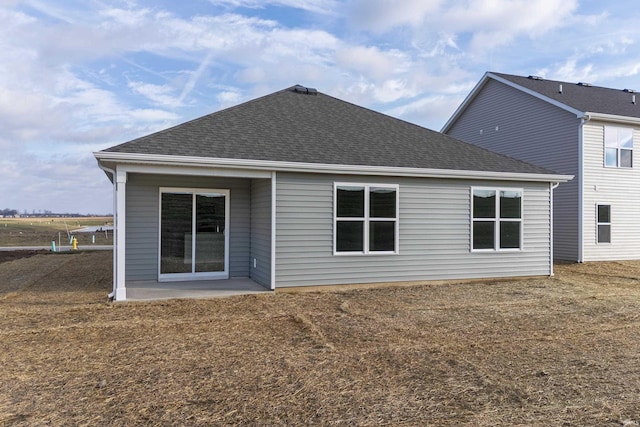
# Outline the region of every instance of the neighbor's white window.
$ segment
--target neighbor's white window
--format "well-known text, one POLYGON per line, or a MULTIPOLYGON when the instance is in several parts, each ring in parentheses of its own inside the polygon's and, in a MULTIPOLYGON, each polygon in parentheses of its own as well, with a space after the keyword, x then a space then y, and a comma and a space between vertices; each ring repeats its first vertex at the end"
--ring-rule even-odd
POLYGON ((472 188, 472 231, 471 246, 473 251, 484 250, 491 250, 495 251, 506 250, 517 250, 522 249, 522 189, 472 188))
POLYGON ((398 185, 334 183, 334 254, 378 254, 383 253, 392 254, 398 252, 398 195, 399 191, 398 185))
POLYGON ((605 157, 605 167, 632 168, 633 144, 633 129, 629 128, 612 126, 604 126, 604 133, 605 157))
POLYGON ((611 243, 611 205, 605 204, 596 204, 597 212, 597 243, 611 243))

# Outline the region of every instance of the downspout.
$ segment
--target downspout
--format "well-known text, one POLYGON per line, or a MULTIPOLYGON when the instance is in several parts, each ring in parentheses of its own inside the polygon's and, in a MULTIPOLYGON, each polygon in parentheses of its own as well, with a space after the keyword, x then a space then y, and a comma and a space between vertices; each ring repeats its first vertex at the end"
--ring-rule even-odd
POLYGON ((114 224, 113 241, 113 262, 112 273, 113 277, 112 282, 112 292, 108 294, 109 301, 113 301, 115 297, 117 280, 116 273, 117 269, 116 240, 116 227, 115 229, 117 223, 116 218, 117 215, 116 194, 117 183, 116 178, 116 171, 103 165, 98 160, 98 165, 101 169, 107 173, 111 174, 113 187, 113 194, 112 198, 113 208, 113 220, 114 224))
POLYGON ((584 260, 584 124, 591 119, 590 115, 586 114, 581 117, 578 131, 579 133, 578 148, 579 152, 578 187, 578 204, 579 202, 578 211, 578 257, 577 262, 581 264, 584 260))
POLYGON ((554 243, 554 237, 553 233, 554 225, 554 208, 553 199, 554 201, 553 191, 561 184, 558 182, 555 183, 551 182, 550 185, 550 277, 554 277, 554 249, 553 251, 554 243))

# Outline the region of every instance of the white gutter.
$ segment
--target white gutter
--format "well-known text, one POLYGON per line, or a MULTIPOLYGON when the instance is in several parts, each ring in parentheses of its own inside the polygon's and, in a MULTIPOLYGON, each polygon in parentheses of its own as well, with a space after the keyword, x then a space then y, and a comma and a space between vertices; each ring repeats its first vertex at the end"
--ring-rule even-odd
POLYGON ((565 182, 572 179, 573 175, 521 173, 439 169, 357 165, 347 165, 259 160, 218 158, 129 153, 97 152, 93 155, 100 161, 112 161, 124 164, 128 163, 135 164, 173 166, 185 166, 207 168, 217 167, 230 168, 238 168, 271 171, 365 175, 377 175, 411 177, 445 178, 454 179, 473 179, 519 181, 540 182, 565 182))
POLYGON ((586 112, 579 118, 583 119, 586 118, 585 122, 586 121, 600 120, 620 124, 627 124, 640 125, 640 118, 636 117, 622 116, 609 114, 590 112, 586 112))

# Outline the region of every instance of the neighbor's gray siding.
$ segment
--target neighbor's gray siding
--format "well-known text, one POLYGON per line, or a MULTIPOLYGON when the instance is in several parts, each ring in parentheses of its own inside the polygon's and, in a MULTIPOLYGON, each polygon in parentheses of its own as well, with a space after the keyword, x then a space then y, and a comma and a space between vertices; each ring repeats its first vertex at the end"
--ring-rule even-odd
POLYGON ((579 171, 579 119, 573 114, 494 80, 489 80, 449 130, 447 134, 467 142, 564 174, 576 176, 573 180, 562 184, 554 191, 554 258, 576 261, 578 259, 579 171))
MULTIPOLYGON (((638 219, 640 212, 640 150, 634 151, 634 167, 630 169, 604 168, 604 129, 605 123, 589 122, 584 126, 584 155, 585 167, 584 172, 585 178, 584 189, 584 261, 622 260, 627 259, 640 259, 640 223, 638 219), (597 243, 596 212, 597 203, 611 204, 612 224, 612 234, 611 243, 597 243)), ((634 133, 634 143, 636 150, 640 145, 640 129, 635 128, 634 133)), ((624 126, 617 124, 611 124, 615 126, 624 126)))
POLYGON ((267 287, 271 286, 271 184, 271 180, 267 179, 254 179, 251 183, 251 245, 250 276, 253 280, 267 287))
POLYGON ((377 282, 541 275, 550 275, 550 230, 549 226, 550 208, 549 185, 545 183, 536 184, 407 178, 388 178, 279 173, 277 181, 276 268, 276 287, 377 282), (333 255, 333 182, 349 182, 399 184, 399 226, 400 234, 398 255, 333 255), (524 222, 524 250, 516 252, 470 253, 470 192, 472 186, 491 186, 523 188, 524 222))
POLYGON ((210 178, 140 174, 129 174, 126 189, 126 260, 125 268, 126 280, 156 280, 158 276, 158 239, 159 217, 159 187, 170 187, 222 189, 230 189, 230 238, 229 273, 230 277, 249 277, 250 235, 250 179, 210 178))

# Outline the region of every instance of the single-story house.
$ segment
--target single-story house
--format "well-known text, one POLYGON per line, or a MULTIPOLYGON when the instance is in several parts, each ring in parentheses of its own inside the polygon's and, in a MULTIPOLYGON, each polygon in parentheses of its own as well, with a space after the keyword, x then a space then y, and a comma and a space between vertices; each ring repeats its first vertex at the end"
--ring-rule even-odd
POLYGON ((458 140, 454 138, 329 96, 310 88, 297 85, 95 153, 98 163, 113 183, 116 234, 113 293, 115 300, 126 300, 128 285, 140 282, 194 281, 246 277, 272 291, 280 287, 540 275, 552 275, 552 197, 555 186, 572 178, 458 140))

